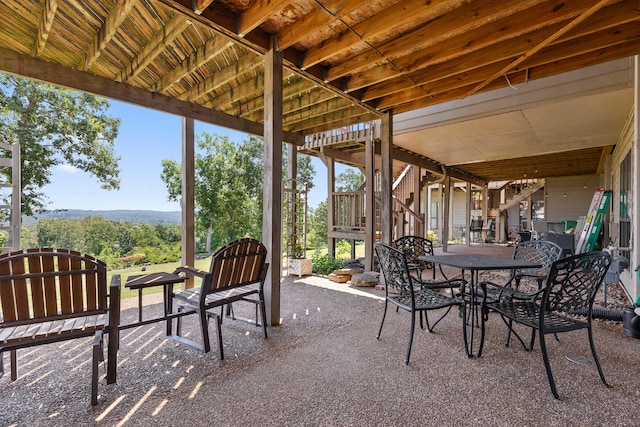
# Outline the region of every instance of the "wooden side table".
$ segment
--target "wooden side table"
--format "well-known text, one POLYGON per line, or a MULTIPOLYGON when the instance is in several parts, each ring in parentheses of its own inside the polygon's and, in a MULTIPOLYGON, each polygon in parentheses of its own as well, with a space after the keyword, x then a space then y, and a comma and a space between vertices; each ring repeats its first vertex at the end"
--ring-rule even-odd
POLYGON ((167 309, 168 305, 168 300, 174 284, 184 282, 187 278, 173 273, 161 272, 152 273, 129 276, 126 281, 125 287, 133 290, 138 289, 138 322, 120 326, 120 330, 144 325, 155 322, 163 321, 167 319, 169 313, 167 309), (143 322, 142 313, 142 295, 143 289, 155 286, 163 286, 163 316, 145 320, 143 322))

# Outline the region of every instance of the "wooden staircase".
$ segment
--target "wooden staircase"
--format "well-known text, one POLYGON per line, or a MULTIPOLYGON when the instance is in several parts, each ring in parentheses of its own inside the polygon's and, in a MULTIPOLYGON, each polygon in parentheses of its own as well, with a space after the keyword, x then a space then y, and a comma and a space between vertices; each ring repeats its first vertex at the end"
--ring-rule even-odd
POLYGON ((531 180, 511 181, 503 186, 503 190, 507 192, 505 202, 499 205, 499 211, 502 212, 518 204, 519 202, 524 200, 545 186, 545 179, 533 179, 531 180))

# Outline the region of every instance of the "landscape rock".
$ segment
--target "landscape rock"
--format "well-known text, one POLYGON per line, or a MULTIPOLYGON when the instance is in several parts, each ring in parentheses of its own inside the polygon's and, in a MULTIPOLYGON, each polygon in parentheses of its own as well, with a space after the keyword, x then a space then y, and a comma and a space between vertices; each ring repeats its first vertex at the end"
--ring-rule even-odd
POLYGON ((379 279, 380 273, 374 272, 363 272, 361 273, 357 273, 351 276, 351 285, 358 287, 374 287, 379 284, 379 279))
POLYGON ((342 275, 352 275, 360 273, 362 273, 365 271, 361 268, 341 268, 343 269, 336 270, 332 273, 342 275))
POLYGON ((348 282, 351 278, 351 276, 349 275, 343 275, 334 273, 330 273, 332 274, 329 274, 328 279, 334 282, 339 283, 344 283, 348 282))

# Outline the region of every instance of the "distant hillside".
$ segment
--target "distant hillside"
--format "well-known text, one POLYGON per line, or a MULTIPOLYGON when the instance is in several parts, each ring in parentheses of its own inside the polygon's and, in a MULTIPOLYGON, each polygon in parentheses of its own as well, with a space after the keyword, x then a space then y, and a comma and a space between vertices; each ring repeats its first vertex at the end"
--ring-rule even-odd
POLYGON ((88 216, 101 216, 108 220, 119 222, 129 222, 135 225, 146 224, 159 224, 166 225, 179 224, 181 221, 181 211, 166 212, 164 211, 140 210, 84 210, 70 209, 63 211, 50 211, 42 214, 38 214, 37 217, 23 217, 23 225, 26 227, 31 227, 36 225, 39 219, 53 219, 78 220, 88 216))

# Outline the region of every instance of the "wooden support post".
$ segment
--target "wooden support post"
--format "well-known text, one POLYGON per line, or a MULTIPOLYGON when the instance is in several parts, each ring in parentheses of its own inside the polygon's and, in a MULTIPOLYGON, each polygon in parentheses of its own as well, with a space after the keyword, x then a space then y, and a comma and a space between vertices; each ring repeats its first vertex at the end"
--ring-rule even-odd
POLYGON ((365 239, 364 243, 365 249, 365 263, 364 267, 365 271, 373 271, 374 265, 374 261, 375 229, 376 225, 374 188, 375 166, 375 150, 372 131, 367 139, 365 143, 365 210, 365 239))
MULTIPOLYGON (((195 171, 194 148, 194 119, 183 117, 182 122, 182 191, 181 204, 182 226, 182 243, 181 256, 183 265, 194 266, 195 258, 195 171)), ((192 288, 194 285, 194 278, 190 276, 184 284, 185 288, 192 288)))
POLYGON ((327 217, 328 235, 328 254, 331 256, 335 256, 335 238, 330 234, 333 232, 335 224, 334 225, 335 211, 336 207, 334 202, 335 184, 335 160, 331 157, 327 157, 327 190, 328 194, 327 207, 328 219, 327 217))
POLYGON ((465 233, 464 233, 468 246, 471 246, 471 241, 473 236, 470 230, 471 226, 471 210, 473 201, 472 198, 472 185, 470 182, 466 182, 466 189, 465 208, 465 212, 466 224, 465 233))
MULTIPOLYGON (((424 217, 421 214, 422 200, 420 188, 421 168, 415 165, 412 167, 413 173, 413 191, 414 195, 413 202, 413 209, 416 214, 422 218, 424 217)), ((418 235, 416 236, 425 237, 424 224, 415 218, 413 218, 413 222, 414 226, 412 235, 418 235)))
POLYGON ((268 324, 273 326, 280 324, 280 285, 282 269, 282 143, 283 139, 282 118, 282 88, 283 76, 282 53, 276 50, 272 39, 272 47, 265 53, 264 104, 264 162, 263 225, 263 241, 268 251, 268 260, 270 267, 265 283, 265 299, 268 324))
POLYGON ((387 111, 382 117, 381 140, 381 155, 382 159, 381 164, 381 229, 381 241, 390 245, 393 240, 393 209, 392 193, 393 175, 392 171, 393 159, 392 145, 393 139, 393 117, 391 113, 387 111))
POLYGON ((450 237, 450 218, 451 188, 451 179, 449 175, 447 175, 444 181, 443 192, 443 207, 442 230, 442 236, 443 252, 448 252, 448 241, 450 237))

